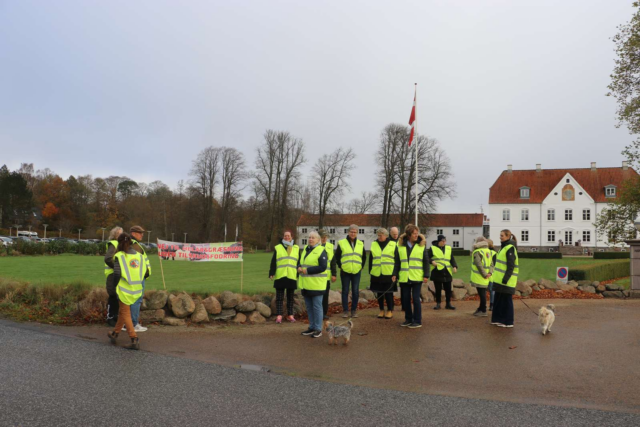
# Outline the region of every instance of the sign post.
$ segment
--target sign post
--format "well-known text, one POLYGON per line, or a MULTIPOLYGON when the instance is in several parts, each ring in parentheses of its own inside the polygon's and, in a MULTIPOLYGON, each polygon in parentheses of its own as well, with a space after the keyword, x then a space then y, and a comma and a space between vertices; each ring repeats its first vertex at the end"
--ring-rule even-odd
POLYGON ((566 284, 568 281, 568 275, 569 271, 568 267, 558 267, 557 269, 556 280, 566 284))

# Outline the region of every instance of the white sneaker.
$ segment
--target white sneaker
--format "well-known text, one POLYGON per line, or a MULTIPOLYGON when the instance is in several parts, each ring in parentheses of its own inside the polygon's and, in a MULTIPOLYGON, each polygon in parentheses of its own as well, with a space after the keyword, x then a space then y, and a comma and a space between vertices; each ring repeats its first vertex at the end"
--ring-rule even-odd
POLYGON ((148 328, 141 326, 143 325, 137 324, 134 329, 136 333, 137 332, 144 332, 148 330, 148 328))
POLYGON ((122 329, 120 330, 122 331, 126 331, 126 325, 123 325, 122 329))

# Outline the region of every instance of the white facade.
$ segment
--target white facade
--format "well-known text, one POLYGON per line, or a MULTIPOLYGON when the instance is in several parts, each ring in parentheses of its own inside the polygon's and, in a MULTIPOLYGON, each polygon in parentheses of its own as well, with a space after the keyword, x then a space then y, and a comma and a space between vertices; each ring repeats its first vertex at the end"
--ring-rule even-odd
MULTIPOLYGON (((598 214, 606 208, 608 203, 597 203, 571 175, 567 173, 544 199, 542 203, 534 203, 490 204, 489 216, 492 224, 490 232, 490 239, 499 244, 500 229, 509 229, 517 238, 519 246, 524 247, 528 246, 539 247, 545 252, 549 248, 558 248, 560 241, 566 246, 574 246, 578 241, 582 247, 596 248, 609 248, 607 236, 597 236, 596 229, 594 223, 598 214), (569 197, 563 197, 563 191, 568 185, 574 188, 573 200, 569 197)), ((627 246, 623 243, 617 246, 627 246)))

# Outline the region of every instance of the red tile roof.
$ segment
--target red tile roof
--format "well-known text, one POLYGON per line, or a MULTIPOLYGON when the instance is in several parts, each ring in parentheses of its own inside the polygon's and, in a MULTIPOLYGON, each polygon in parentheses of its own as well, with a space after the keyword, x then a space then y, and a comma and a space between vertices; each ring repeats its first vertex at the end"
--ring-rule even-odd
POLYGON ((515 203, 519 204, 536 203, 541 203, 568 172, 596 202, 610 202, 611 198, 605 198, 605 186, 614 185, 620 188, 623 182, 630 178, 638 176, 637 172, 631 168, 624 170, 620 168, 598 168, 594 170, 590 168, 574 169, 543 169, 539 172, 535 170, 513 170, 512 172, 504 171, 502 173, 490 189, 489 204, 504 204, 515 203), (530 199, 520 199, 520 187, 530 187, 530 199))
MULTIPOLYGON (((432 227, 483 227, 484 214, 480 213, 473 213, 471 214, 430 214, 426 215, 427 226, 432 227)), ((327 214, 324 221, 326 227, 347 227, 352 224, 367 227, 372 227, 381 226, 382 218, 382 214, 327 214)), ((318 215, 303 214, 297 223, 297 226, 317 226, 319 219, 318 215)), ((391 215, 389 223, 402 228, 403 224, 399 224, 400 220, 399 215, 391 215)))

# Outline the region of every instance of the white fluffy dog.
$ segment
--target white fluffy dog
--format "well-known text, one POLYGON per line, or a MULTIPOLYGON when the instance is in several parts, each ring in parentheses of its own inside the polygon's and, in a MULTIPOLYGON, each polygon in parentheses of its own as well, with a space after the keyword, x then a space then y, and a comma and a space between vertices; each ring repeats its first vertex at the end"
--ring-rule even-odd
POLYGON ((547 331, 550 332, 553 324, 555 320, 555 307, 553 304, 549 304, 545 307, 541 307, 539 311, 539 318, 542 328, 542 334, 545 335, 547 331))

